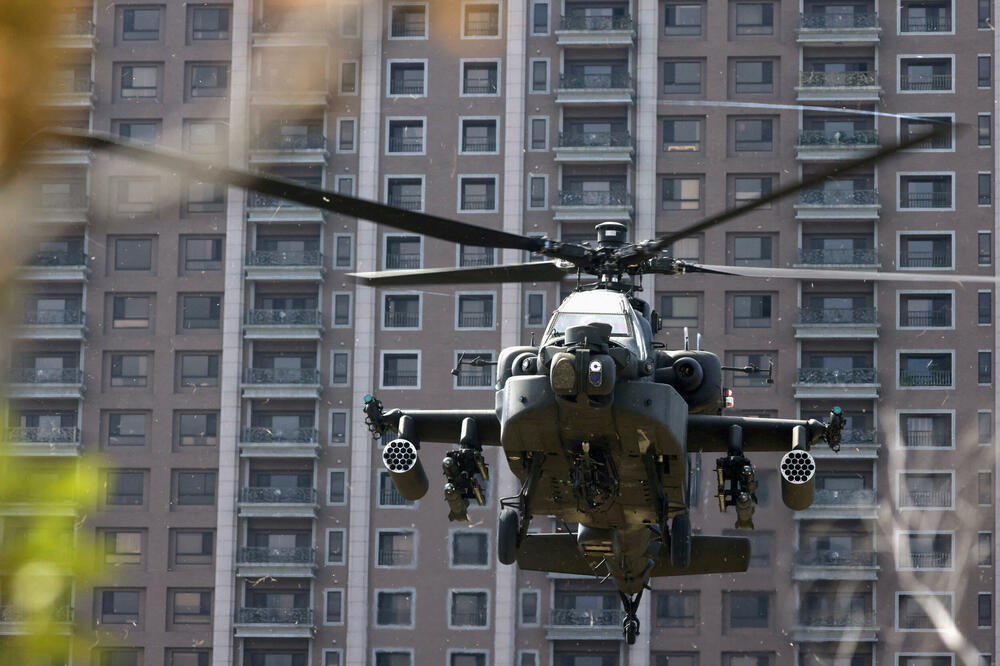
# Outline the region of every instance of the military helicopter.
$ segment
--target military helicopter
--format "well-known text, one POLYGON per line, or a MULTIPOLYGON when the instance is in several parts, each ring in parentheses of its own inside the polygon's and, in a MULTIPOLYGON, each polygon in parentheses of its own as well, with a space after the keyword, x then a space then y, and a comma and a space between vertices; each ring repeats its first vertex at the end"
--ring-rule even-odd
MULTIPOLYGON (((53 130, 42 135, 92 149, 108 150, 208 181, 246 188, 336 213, 350 215, 456 243, 528 251, 547 257, 549 261, 471 268, 437 268, 354 274, 357 279, 374 286, 524 282, 557 282, 576 273, 579 286, 556 308, 539 344, 504 348, 497 360, 495 407, 481 410, 386 410, 375 395, 364 396, 366 420, 375 438, 387 438, 381 457, 402 497, 415 501, 425 495, 430 485, 419 456, 422 442, 455 442, 458 447, 443 457, 444 493, 451 520, 464 520, 471 501, 484 502, 480 482, 490 475, 482 448, 501 445, 507 464, 523 485, 516 495, 500 499, 497 549, 499 562, 524 569, 611 577, 625 610, 622 632, 630 645, 640 631, 636 610, 652 577, 746 571, 751 556, 748 538, 692 535, 690 516, 692 453, 720 453, 715 466, 719 510, 735 507, 737 528, 752 529, 758 475, 747 453, 785 450, 779 466, 783 502, 795 511, 811 505, 816 465, 809 448, 822 443, 837 451, 845 421, 838 406, 831 409, 829 421, 724 417, 723 372, 770 373, 759 367, 724 368, 716 354, 698 349, 668 349, 654 338, 662 321, 639 295, 642 275, 704 273, 806 279, 845 279, 843 271, 709 266, 676 261, 664 252, 672 243, 765 204, 928 139, 925 135, 891 146, 656 239, 629 243, 626 225, 613 221, 597 225, 597 247, 524 236, 379 204, 258 173, 202 163, 180 154, 123 143, 105 136, 71 130, 53 130), (541 514, 578 525, 576 533, 529 534, 533 517, 541 514), (579 281, 584 274, 597 279, 587 283, 579 281)), ((851 271, 850 279, 873 280, 992 282, 992 277, 851 271)), ((930 134, 952 130, 949 124, 930 134)))

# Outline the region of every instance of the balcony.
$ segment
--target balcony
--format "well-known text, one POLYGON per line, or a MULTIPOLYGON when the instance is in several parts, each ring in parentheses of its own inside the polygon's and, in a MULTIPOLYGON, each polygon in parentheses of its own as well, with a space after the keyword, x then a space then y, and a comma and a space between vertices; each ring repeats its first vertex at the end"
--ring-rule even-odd
POLYGON ((551 640, 622 640, 621 627, 624 615, 620 609, 596 610, 556 609, 550 609, 549 622, 546 626, 546 639, 551 640))
POLYGON ((901 490, 901 506, 908 508, 945 508, 950 509, 953 503, 952 492, 949 490, 911 490, 901 490))
POLYGON ((631 220, 633 210, 630 194, 623 191, 567 191, 559 190, 557 203, 554 207, 556 221, 568 220, 603 221, 613 220, 627 222, 631 220))
POLYGON ((86 334, 85 321, 85 314, 82 310, 74 309, 65 310, 29 310, 22 312, 21 322, 15 331, 16 337, 24 339, 53 340, 83 340, 86 334))
POLYGON ((925 328, 946 328, 952 326, 952 315, 950 309, 941 308, 933 310, 905 310, 900 313, 900 327, 925 328))
POLYGON ((799 339, 830 338, 877 338, 879 334, 879 327, 875 308, 868 307, 860 308, 800 308, 795 328, 795 337, 799 339))
POLYGON ((63 196, 51 196, 41 197, 37 200, 37 204, 30 209, 27 215, 34 222, 58 224, 85 224, 89 221, 90 205, 89 198, 81 186, 77 191, 63 196))
POLYGON ((818 160, 836 160, 855 159, 867 152, 878 150, 880 146, 878 133, 874 130, 856 130, 850 133, 830 132, 823 130, 801 130, 796 147, 796 158, 803 161, 818 160))
POLYGON ((859 268, 874 269, 880 267, 877 250, 859 249, 798 249, 798 262, 795 267, 800 268, 859 268))
POLYGON ((319 454, 318 429, 313 428, 300 428, 289 430, 276 430, 263 426, 255 426, 242 429, 239 445, 241 457, 249 458, 253 457, 306 458, 316 458, 319 454))
POLYGON ((800 519, 827 519, 832 520, 846 518, 866 519, 873 520, 877 517, 876 491, 872 489, 834 490, 826 489, 816 489, 812 506, 805 511, 795 512, 795 518, 800 519))
POLYGON ((879 569, 877 553, 864 551, 839 552, 835 551, 799 551, 795 553, 793 575, 795 581, 812 580, 877 580, 879 569))
POLYGON ((876 71, 854 71, 850 72, 836 71, 800 71, 799 85, 795 89, 798 101, 863 101, 878 102, 882 92, 876 71))
POLYGON ((283 518, 314 518, 319 508, 316 499, 316 490, 312 488, 284 487, 245 487, 240 489, 240 496, 238 505, 240 517, 283 518))
POLYGON ((951 74, 916 74, 910 75, 901 73, 899 79, 899 85, 900 91, 915 92, 951 92, 953 88, 953 78, 951 74))
POLYGON ((828 46, 842 45, 873 44, 878 43, 881 30, 876 13, 804 13, 800 15, 800 24, 797 39, 798 43, 814 44, 828 46))
POLYGON ((71 606, 64 606, 57 608, 51 616, 44 611, 40 614, 21 607, 10 605, 1 605, 0 610, 0 635, 25 635, 37 632, 39 622, 44 620, 47 632, 55 634, 68 634, 72 633, 75 614, 75 609, 71 606))
POLYGON ((34 456, 78 456, 80 451, 80 430, 76 427, 12 427, 7 429, 6 438, 10 452, 14 455, 29 457, 34 456))
POLYGON ((262 18, 255 20, 252 29, 252 43, 254 47, 269 48, 318 47, 327 46, 333 33, 329 22, 326 18, 326 9, 324 5, 309 6, 297 4, 296 10, 283 13, 273 12, 262 18))
POLYGON ((245 276, 247 280, 292 281, 322 281, 325 270, 323 253, 316 251, 258 251, 248 251, 245 264, 245 276))
MULTIPOLYGON (((322 210, 304 205, 275 196, 250 191, 248 195, 247 208, 247 218, 249 222, 279 223, 286 222, 293 223, 316 222, 321 223, 326 221, 322 210)), ((314 183, 302 183, 308 185, 319 186, 319 182, 314 183)))
POLYGON ((609 73, 591 74, 584 73, 560 75, 559 85, 556 91, 556 103, 561 104, 573 103, 596 104, 632 104, 635 96, 634 84, 631 76, 627 71, 609 73))
POLYGON ((52 86, 42 101, 47 106, 59 109, 72 109, 91 110, 94 106, 96 99, 93 88, 93 82, 90 78, 89 67, 86 76, 74 79, 71 83, 52 86))
POLYGON ((795 392, 794 399, 817 399, 838 398, 877 399, 880 387, 875 368, 834 369, 836 368, 798 368, 797 380, 793 385, 795 392))
POLYGON ((40 251, 27 257, 23 266, 17 277, 21 280, 42 281, 81 282, 86 280, 89 275, 88 258, 86 254, 82 252, 40 251))
POLYGON ((85 391, 83 370, 75 368, 11 368, 8 375, 7 398, 59 398, 82 399, 85 391))
POLYGON ((252 340, 281 339, 300 339, 317 340, 321 338, 323 330, 323 319, 322 314, 319 310, 311 309, 252 309, 247 312, 244 328, 244 338, 252 340))
POLYGON ((899 208, 904 209, 951 209, 953 206, 951 191, 936 192, 913 192, 901 191, 900 196, 899 208))
POLYGON ((794 206, 797 219, 804 220, 858 219, 878 219, 881 207, 876 189, 812 189, 799 191, 798 202, 794 206))
POLYGON ((839 452, 835 452, 827 447, 816 447, 811 450, 812 455, 817 459, 832 458, 847 458, 878 459, 880 446, 878 432, 873 429, 853 429, 841 431, 841 448, 839 452))
MULTIPOLYGON (((301 81, 301 77, 285 79, 277 74, 273 76, 256 76, 252 82, 250 94, 251 103, 259 107, 326 107, 332 98, 326 77, 309 77, 313 80, 301 81)), ((299 73, 307 71, 307 68, 314 68, 316 72, 325 72, 325 64, 303 62, 287 64, 289 71, 299 73)))
POLYGON ((559 27, 555 31, 558 46, 629 46, 633 44, 636 38, 636 31, 633 19, 630 15, 606 16, 569 15, 560 17, 559 27))
POLYGON ((613 132, 559 132, 555 161, 560 162, 587 163, 610 163, 631 162, 635 151, 633 138, 628 131, 613 132))
POLYGON ((251 547, 243 546, 238 548, 237 557, 237 566, 238 576, 251 579, 267 577, 274 577, 279 579, 283 577, 310 578, 314 576, 316 565, 316 556, 315 549, 311 547, 251 547))
POLYGON ((312 638, 314 633, 313 619, 313 610, 309 608, 267 608, 239 607, 237 611, 234 627, 234 635, 238 638, 312 638))
POLYGON ((326 137, 319 132, 308 132, 304 134, 282 134, 274 130, 257 136, 252 145, 250 153, 250 164, 304 164, 325 165, 330 153, 328 149, 326 137))
POLYGON ((905 368, 900 368, 899 375, 899 383, 900 387, 917 387, 932 388, 936 387, 949 388, 953 387, 952 378, 952 372, 949 370, 913 370, 905 368))
POLYGON ((92 20, 92 11, 89 7, 78 11, 57 15, 55 19, 55 28, 51 43, 52 48, 67 50, 88 51, 94 49, 96 44, 95 33, 95 26, 92 20))
POLYGON ((492 312, 459 312, 458 319, 458 328, 470 328, 477 329, 492 328, 494 325, 494 317, 492 312))
POLYGON ((314 368, 247 368, 241 388, 244 398, 307 399, 315 399, 319 397, 321 390, 319 369, 314 368))
POLYGON ((800 616, 799 621, 792 634, 792 640, 799 642, 873 642, 878 640, 878 627, 875 611, 843 611, 829 613, 803 612, 800 616))

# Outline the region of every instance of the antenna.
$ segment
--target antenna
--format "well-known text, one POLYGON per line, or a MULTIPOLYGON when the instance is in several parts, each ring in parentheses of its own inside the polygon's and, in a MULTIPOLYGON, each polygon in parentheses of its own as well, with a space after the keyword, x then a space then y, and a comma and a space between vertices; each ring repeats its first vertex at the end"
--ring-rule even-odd
POLYGON ((683 330, 684 332, 684 350, 689 352, 690 348, 689 333, 688 327, 685 326, 683 330))
POLYGON ((699 331, 696 335, 696 350, 700 351, 701 349, 701 345, 702 335, 699 331))

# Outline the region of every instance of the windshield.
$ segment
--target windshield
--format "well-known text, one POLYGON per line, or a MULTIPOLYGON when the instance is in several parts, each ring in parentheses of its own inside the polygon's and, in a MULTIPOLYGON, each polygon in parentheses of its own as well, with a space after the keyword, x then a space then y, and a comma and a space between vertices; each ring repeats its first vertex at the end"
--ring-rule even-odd
POLYGON ((597 323, 604 323, 612 326, 612 337, 627 337, 631 335, 627 319, 624 314, 572 313, 556 313, 549 336, 563 335, 568 327, 597 323))

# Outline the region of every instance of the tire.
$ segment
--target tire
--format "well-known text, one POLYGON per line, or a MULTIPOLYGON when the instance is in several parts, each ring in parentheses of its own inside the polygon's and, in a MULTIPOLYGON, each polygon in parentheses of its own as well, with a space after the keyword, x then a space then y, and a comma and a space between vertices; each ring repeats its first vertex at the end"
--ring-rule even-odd
POLYGON ((638 632, 638 623, 632 619, 625 622, 624 631, 624 635, 627 645, 633 645, 636 643, 636 639, 638 632))
POLYGON ((509 507, 505 507, 501 511, 498 518, 497 545, 497 552, 499 563, 506 565, 511 565, 516 561, 517 545, 519 530, 519 517, 517 511, 509 507))
POLYGON ((691 555, 691 530, 690 515, 687 513, 675 515, 671 523, 670 538, 671 542, 670 555, 671 566, 677 568, 686 568, 690 565, 691 555))

